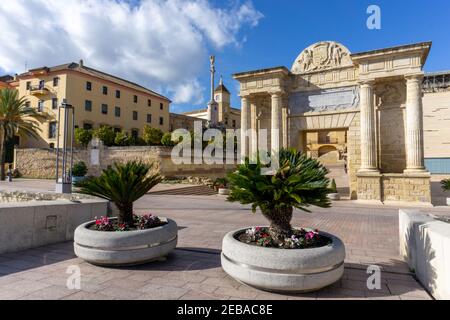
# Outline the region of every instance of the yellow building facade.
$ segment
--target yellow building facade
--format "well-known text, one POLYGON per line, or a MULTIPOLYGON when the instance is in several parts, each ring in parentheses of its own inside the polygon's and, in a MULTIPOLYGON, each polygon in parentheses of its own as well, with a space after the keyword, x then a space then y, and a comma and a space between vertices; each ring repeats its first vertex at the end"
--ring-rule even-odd
MULTIPOLYGON (((160 129, 164 132, 169 132, 169 114, 170 100, 162 95, 134 83, 85 66, 81 60, 80 63, 72 63, 49 68, 45 67, 34 69, 17 76, 12 85, 19 91, 19 95, 25 97, 30 105, 37 108, 39 112, 47 113, 50 118, 39 126, 41 130, 39 139, 21 139, 19 146, 30 148, 46 148, 57 147, 57 128, 58 108, 64 100, 74 108, 74 120, 75 128, 95 129, 101 126, 109 126, 118 131, 122 130, 133 136, 141 136, 145 125, 160 129)), ((60 145, 62 142, 62 132, 64 120, 62 116, 60 128, 60 145)))

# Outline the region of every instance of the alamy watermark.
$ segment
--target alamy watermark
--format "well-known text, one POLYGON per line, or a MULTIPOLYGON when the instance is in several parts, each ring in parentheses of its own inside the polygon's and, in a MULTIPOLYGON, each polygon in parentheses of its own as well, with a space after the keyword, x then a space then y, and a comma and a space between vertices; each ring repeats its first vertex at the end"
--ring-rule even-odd
POLYGON ((367 9, 366 13, 369 15, 366 22, 367 28, 370 30, 380 30, 381 28, 381 8, 377 5, 370 5, 367 9))
POLYGON ((379 266, 375 265, 369 265, 366 272, 371 275, 367 278, 366 284, 368 289, 371 290, 380 290, 381 288, 381 269, 379 266))

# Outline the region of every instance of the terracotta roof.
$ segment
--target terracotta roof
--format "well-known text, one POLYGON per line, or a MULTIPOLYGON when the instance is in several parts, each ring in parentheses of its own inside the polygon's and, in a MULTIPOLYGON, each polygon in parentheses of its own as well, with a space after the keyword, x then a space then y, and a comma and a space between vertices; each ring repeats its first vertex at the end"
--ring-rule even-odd
POLYGON ((152 95, 156 96, 171 102, 168 98, 162 95, 142 86, 138 84, 124 79, 101 71, 88 67, 82 64, 72 62, 52 67, 48 67, 44 66, 39 68, 31 69, 27 72, 20 74, 19 77, 24 77, 32 75, 34 73, 41 71, 48 73, 62 71, 66 70, 70 70, 78 72, 112 82, 125 86, 130 87, 136 90, 152 95))

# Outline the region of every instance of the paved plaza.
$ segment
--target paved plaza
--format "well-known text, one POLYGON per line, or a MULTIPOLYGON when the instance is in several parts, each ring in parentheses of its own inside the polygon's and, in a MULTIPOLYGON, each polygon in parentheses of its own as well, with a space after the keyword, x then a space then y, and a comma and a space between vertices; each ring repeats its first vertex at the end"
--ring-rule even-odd
MULTIPOLYGON (((249 207, 226 202, 224 197, 216 195, 202 195, 198 187, 190 187, 197 192, 173 195, 170 190, 190 189, 188 185, 163 185, 137 202, 134 207, 138 213, 151 213, 175 219, 179 227, 179 240, 177 249, 163 262, 156 262, 136 267, 114 268, 102 268, 91 265, 75 257, 71 242, 0 255, 0 299, 285 299, 431 299, 399 256, 398 245, 398 207, 364 205, 350 201, 337 201, 331 209, 312 208, 312 214, 296 211, 293 220, 294 226, 310 226, 337 235, 345 242, 347 253, 344 277, 337 283, 316 293, 284 295, 263 292, 239 283, 227 276, 221 269, 220 260, 221 240, 227 232, 241 227, 267 224, 260 214, 252 214, 249 207), (367 266, 374 264, 382 268, 381 289, 372 291, 367 288, 367 266), (69 290, 66 285, 69 276, 66 272, 70 266, 79 266, 81 273, 81 289, 69 290)), ((19 180, 14 183, 0 185, 2 190, 28 187, 36 191, 51 189, 51 181, 19 180)), ((449 210, 445 208, 428 208, 424 211, 445 214, 449 210)))

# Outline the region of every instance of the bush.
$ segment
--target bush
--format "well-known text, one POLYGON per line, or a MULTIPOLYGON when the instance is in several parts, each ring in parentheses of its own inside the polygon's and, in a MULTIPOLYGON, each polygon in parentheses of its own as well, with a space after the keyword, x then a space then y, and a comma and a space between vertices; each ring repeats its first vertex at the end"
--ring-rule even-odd
POLYGON ((448 179, 442 180, 441 183, 442 189, 445 191, 450 191, 450 178, 448 179))
POLYGON ((151 145, 149 146, 156 145, 161 145, 161 140, 163 136, 163 132, 159 129, 150 127, 151 126, 145 125, 143 129, 143 133, 142 138, 146 145, 151 145))
POLYGON ((339 193, 337 192, 337 188, 336 184, 335 179, 332 179, 332 180, 329 187, 330 193, 339 193))
POLYGON ((82 145, 83 147, 87 147, 91 140, 92 140, 93 134, 92 130, 87 130, 83 128, 76 128, 75 131, 75 142, 78 144, 82 145))
POLYGON ((115 145, 120 146, 130 146, 132 143, 132 137, 128 136, 128 135, 125 131, 121 131, 117 133, 116 134, 114 141, 115 145))
POLYGON ((176 144, 172 141, 172 137, 171 133, 166 133, 162 136, 161 140, 161 144, 164 146, 171 147, 169 146, 173 146, 176 144))
POLYGON ((105 146, 113 146, 114 144, 116 134, 112 128, 108 126, 101 126, 101 127, 93 131, 93 136, 96 137, 102 141, 105 146))
POLYGON ((78 177, 82 177, 86 175, 88 171, 86 164, 82 161, 79 162, 75 163, 72 169, 72 176, 78 177))

